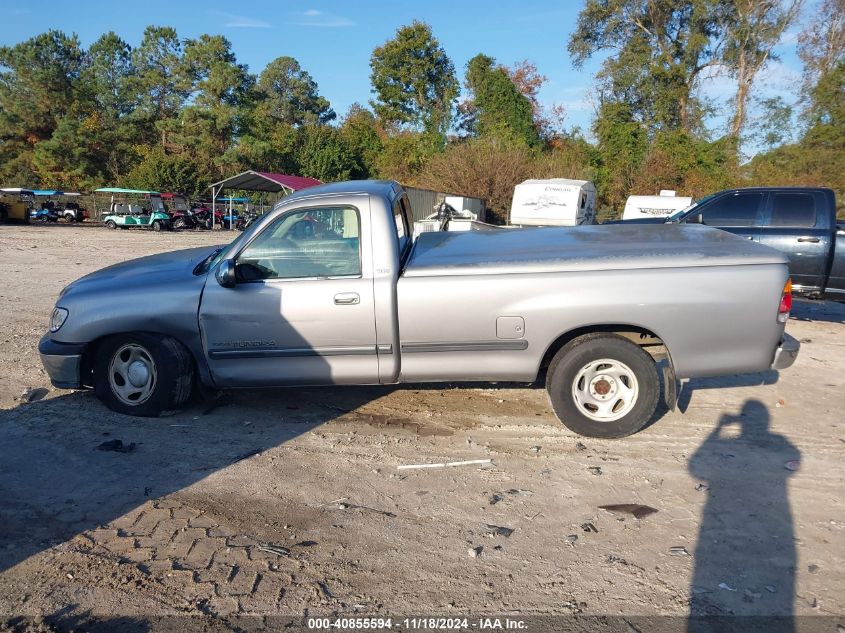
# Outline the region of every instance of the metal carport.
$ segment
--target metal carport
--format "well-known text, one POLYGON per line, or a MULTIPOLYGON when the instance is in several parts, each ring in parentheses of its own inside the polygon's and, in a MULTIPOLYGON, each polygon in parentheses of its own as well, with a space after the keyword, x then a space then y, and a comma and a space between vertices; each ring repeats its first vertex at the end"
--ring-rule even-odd
MULTIPOLYGON (((319 180, 311 178, 277 173, 249 170, 208 186, 212 193, 212 211, 216 214, 216 199, 223 190, 228 189, 273 193, 281 193, 285 195, 304 189, 322 184, 319 180)), ((231 204, 230 207, 230 229, 232 225, 231 220, 231 204)))

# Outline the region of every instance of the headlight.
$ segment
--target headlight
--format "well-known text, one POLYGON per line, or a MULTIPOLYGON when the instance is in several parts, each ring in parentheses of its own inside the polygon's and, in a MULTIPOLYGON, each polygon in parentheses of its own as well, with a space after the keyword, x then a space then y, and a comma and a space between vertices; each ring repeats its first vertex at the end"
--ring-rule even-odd
POLYGON ((59 330, 62 326, 67 318, 69 313, 67 309, 56 307, 53 311, 51 316, 50 323, 50 332, 55 332, 59 330))

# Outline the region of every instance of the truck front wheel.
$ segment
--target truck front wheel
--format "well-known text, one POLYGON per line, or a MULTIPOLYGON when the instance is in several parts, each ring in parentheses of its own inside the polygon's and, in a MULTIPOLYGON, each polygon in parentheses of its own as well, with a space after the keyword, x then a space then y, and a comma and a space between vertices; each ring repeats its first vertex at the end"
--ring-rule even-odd
POLYGON ((116 229, 117 225, 116 224, 113 220, 108 220, 105 223, 105 227, 108 229, 112 229, 110 230, 116 229))
POLYGON ((621 336, 613 334, 590 334, 575 339, 567 344, 554 356, 547 373, 547 392, 556 415, 567 428, 581 435, 600 438, 621 438, 637 432, 647 424, 656 410, 660 391, 660 384, 656 367, 652 357, 635 344, 621 336))
POLYGON ((191 393, 194 373, 190 353, 181 343, 170 337, 148 333, 136 333, 111 337, 102 342, 99 346, 94 367, 94 390, 98 397, 111 409, 117 412, 134 416, 155 417, 166 411, 177 409, 187 401, 191 393))

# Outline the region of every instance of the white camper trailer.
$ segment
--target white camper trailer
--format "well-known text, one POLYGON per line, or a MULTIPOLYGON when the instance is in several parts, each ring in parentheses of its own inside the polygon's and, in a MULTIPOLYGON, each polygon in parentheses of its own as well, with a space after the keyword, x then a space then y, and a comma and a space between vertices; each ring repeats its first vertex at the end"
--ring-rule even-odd
POLYGON ((526 180, 515 187, 509 219, 509 224, 519 226, 572 226, 586 224, 595 224, 596 210, 596 189, 592 182, 581 180, 559 179, 526 180))
POLYGON ((622 220, 645 218, 666 217, 690 206, 694 200, 690 197, 679 197, 674 190, 661 190, 659 195, 655 196, 632 195, 627 199, 622 216, 622 220))

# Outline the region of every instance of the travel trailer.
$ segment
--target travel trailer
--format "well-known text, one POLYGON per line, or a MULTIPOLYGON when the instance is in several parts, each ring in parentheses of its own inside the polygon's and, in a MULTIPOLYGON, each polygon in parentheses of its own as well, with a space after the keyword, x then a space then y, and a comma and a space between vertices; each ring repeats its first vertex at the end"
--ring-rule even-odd
POLYGON ((692 197, 679 197, 674 190, 661 190, 659 195, 632 195, 627 199, 621 220, 627 220, 644 218, 667 217, 690 206, 693 202, 692 197))
POLYGON ((509 219, 509 224, 516 226, 569 226, 595 224, 596 212, 596 189, 592 182, 581 180, 559 179, 537 180, 525 180, 515 187, 509 219))

